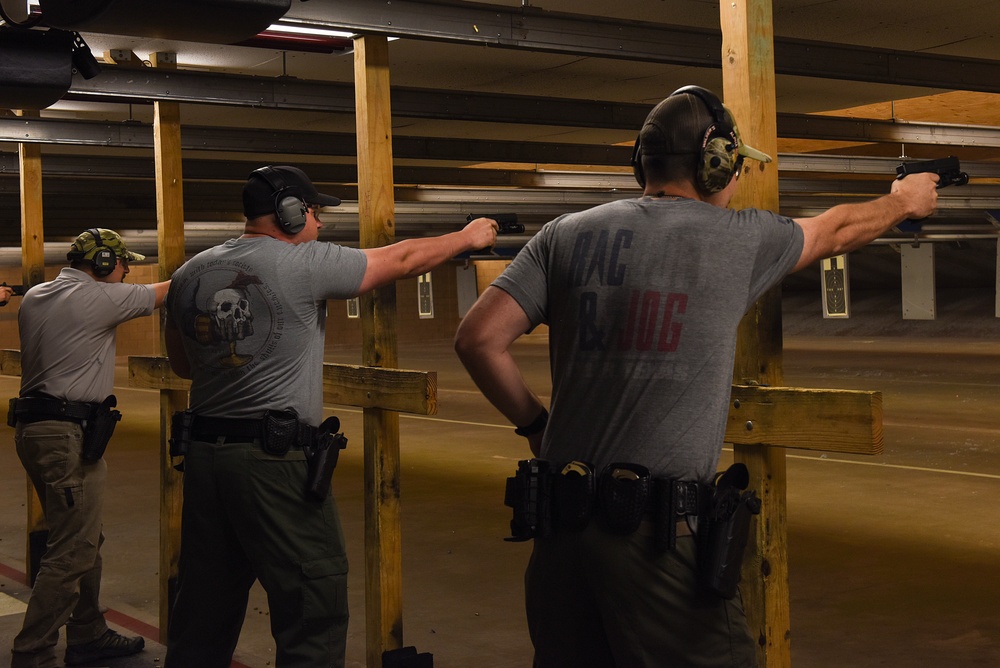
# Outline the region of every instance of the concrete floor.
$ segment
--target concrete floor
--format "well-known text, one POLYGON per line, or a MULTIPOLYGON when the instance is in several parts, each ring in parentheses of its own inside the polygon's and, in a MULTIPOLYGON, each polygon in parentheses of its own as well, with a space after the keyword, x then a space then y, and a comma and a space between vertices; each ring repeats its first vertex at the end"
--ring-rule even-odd
MULTIPOLYGON (((813 668, 895 666, 1000 666, 1000 578, 995 574, 1000 558, 1000 422, 995 409, 1000 389, 1000 345, 984 338, 786 335, 784 364, 786 386, 881 390, 884 396, 886 453, 876 458, 788 450, 788 519, 793 664, 813 668)), ((401 416, 404 641, 434 655, 437 668, 498 668, 530 666, 531 653, 522 612, 522 573, 531 546, 504 542, 510 513, 502 504, 504 480, 528 454, 524 443, 475 390, 445 341, 400 349, 401 367, 438 371, 440 411, 433 417, 401 416)), ((157 394, 128 388, 122 366, 116 391, 125 417, 108 451, 109 486, 105 523, 104 600, 116 625, 154 637, 157 620, 157 394)), ((19 625, 26 588, 16 580, 23 567, 25 477, 12 447, 12 429, 2 428, 0 442, 0 667, 9 666, 9 644, 19 625)), ((351 560, 348 666, 364 666, 363 536, 360 411, 333 407, 351 440, 334 478, 351 560)), ((273 651, 263 593, 256 588, 235 660, 250 668, 273 666, 273 651)), ((517 348, 532 385, 544 394, 548 391, 547 348, 532 342, 517 348)), ((162 666, 162 647, 153 642, 140 658, 117 666, 162 666)), ((327 361, 359 363, 357 350, 331 350, 327 361)), ((14 396, 18 380, 0 377, 0 396, 14 396)))

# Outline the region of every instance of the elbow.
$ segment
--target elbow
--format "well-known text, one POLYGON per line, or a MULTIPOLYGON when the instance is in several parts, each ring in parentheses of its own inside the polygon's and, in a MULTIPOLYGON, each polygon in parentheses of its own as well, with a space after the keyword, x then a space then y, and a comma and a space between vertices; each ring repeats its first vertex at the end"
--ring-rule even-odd
POLYGON ((463 364, 467 368, 481 355, 487 342, 482 328, 475 325, 467 316, 460 324, 453 340, 453 347, 458 357, 463 364))
POLYGON ((474 347, 466 325, 466 321, 463 320, 460 324, 453 339, 453 347, 460 360, 464 363, 470 356, 474 347))

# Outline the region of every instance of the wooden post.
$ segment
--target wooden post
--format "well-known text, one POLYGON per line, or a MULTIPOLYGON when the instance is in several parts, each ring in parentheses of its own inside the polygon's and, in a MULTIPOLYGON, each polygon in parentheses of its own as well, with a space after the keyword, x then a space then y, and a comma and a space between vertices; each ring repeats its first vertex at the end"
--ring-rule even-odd
MULTIPOLYGON (((367 666, 382 666, 382 652, 402 647, 401 542, 400 538, 399 419, 397 414, 378 408, 365 408, 364 413, 364 459, 366 570, 366 610, 367 666)), ((380 35, 367 35, 355 38, 355 80, 358 156, 358 182, 360 243, 362 248, 380 247, 394 242, 394 201, 392 167, 391 120, 387 37, 380 35)), ((397 367, 396 312, 396 293, 394 283, 362 296, 363 365, 390 368, 397 367)))
MULTIPOLYGON (((41 146, 37 144, 19 143, 19 162, 21 214, 22 263, 22 282, 26 289, 45 281, 45 276, 41 146)), ((26 477, 26 509, 27 517, 25 573, 29 584, 33 584, 48 537, 48 528, 44 518, 43 508, 30 479, 26 477)), ((19 116, 35 118, 40 117, 39 111, 16 111, 19 116)))
MULTIPOLYGON (((785 453, 780 448, 734 445, 735 459, 746 464, 750 471, 750 485, 760 493, 763 506, 756 525, 756 541, 749 547, 744 566, 742 592, 751 632, 758 638, 758 663, 761 668, 772 668, 790 665, 790 624, 787 553, 786 468, 785 453)), ((774 73, 772 12, 771 0, 734 0, 720 3, 720 17, 723 36, 722 60, 725 102, 737 119, 742 138, 777 159, 776 103, 774 73)), ((741 322, 733 382, 778 386, 782 381, 781 292, 777 285, 752 307, 741 322)), ((778 169, 776 163, 764 164, 748 161, 738 192, 731 205, 735 208, 754 207, 778 212, 778 169)))
MULTIPOLYGON (((156 186, 159 281, 168 280, 185 259, 184 239, 183 186, 179 103, 154 101, 154 151, 156 186)), ((183 495, 183 475, 172 467, 168 444, 170 419, 174 412, 184 410, 187 405, 187 392, 183 390, 160 389, 160 558, 159 625, 161 643, 166 641, 170 613, 175 599, 180 547, 180 530, 183 495)), ((154 53, 151 57, 154 66, 163 69, 176 69, 176 56, 171 53, 154 53)), ((160 309, 160 325, 161 351, 165 354, 166 348, 163 340, 165 309, 160 309)))

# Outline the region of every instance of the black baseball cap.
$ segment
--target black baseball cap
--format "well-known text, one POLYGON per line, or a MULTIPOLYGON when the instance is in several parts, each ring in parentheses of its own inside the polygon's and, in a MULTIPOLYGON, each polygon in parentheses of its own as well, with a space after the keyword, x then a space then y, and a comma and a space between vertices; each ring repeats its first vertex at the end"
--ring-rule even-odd
POLYGON ((319 193, 308 177, 301 169, 291 166, 266 166, 251 172, 243 189, 243 203, 244 215, 249 219, 275 212, 276 196, 279 192, 284 196, 296 197, 311 207, 336 206, 342 201, 334 196, 319 193))

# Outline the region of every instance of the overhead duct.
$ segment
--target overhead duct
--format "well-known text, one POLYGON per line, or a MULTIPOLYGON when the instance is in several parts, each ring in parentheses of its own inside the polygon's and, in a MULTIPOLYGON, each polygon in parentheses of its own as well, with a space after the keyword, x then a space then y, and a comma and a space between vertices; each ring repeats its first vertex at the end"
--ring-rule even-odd
POLYGON ((42 31, 38 30, 4 29, 0 31, 0 88, 3 92, 0 102, 4 108, 38 110, 52 105, 67 92, 72 82, 73 36, 67 32, 56 30, 42 31))
POLYGON ((133 0, 40 0, 42 22, 46 25, 70 30, 108 34, 224 44, 230 44, 248 39, 264 30, 284 15, 290 7, 291 0, 147 0, 140 2, 133 0))

